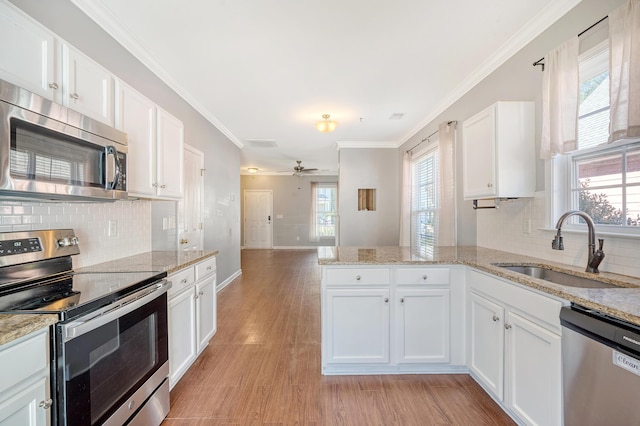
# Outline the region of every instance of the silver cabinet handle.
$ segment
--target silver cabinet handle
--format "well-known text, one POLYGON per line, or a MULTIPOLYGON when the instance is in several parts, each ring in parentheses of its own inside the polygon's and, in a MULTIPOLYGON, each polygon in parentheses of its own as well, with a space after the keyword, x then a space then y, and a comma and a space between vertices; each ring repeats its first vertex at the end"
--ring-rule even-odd
POLYGON ((500 321, 499 320, 500 318, 499 317, 494 315, 492 318, 494 322, 500 321))
POLYGON ((53 82, 48 85, 48 87, 54 90, 57 90, 59 87, 57 83, 53 82))
POLYGON ((204 294, 204 292, 203 291, 199 291, 198 295, 199 294, 201 296, 205 295, 204 294))
POLYGON ((157 182, 155 183, 153 183, 152 186, 156 188, 159 186, 157 182))
POLYGON ((493 187, 493 184, 491 183, 487 183, 487 187, 489 188, 493 187))
POLYGON ((513 327, 509 324, 505 324, 505 329, 507 329, 507 330, 512 328, 513 327))
POLYGON ((69 95, 71 99, 76 100, 80 99, 79 98, 79 95, 77 93, 73 93, 69 95))
POLYGON ((165 189, 166 187, 166 185, 162 184, 164 185, 160 185, 161 190, 162 189, 165 189))
POLYGON ((40 401, 39 406, 41 408, 45 409, 45 410, 50 408, 51 407, 53 402, 52 399, 48 399, 46 400, 40 401))
POLYGON ((182 285, 183 284, 187 283, 188 280, 185 278, 181 280, 182 285))
POLYGON ((389 299, 385 297, 384 300, 385 303, 388 303, 389 299))
POLYGON ((361 280, 361 276, 359 275, 357 275, 356 278, 357 281, 361 280))
POLYGON ((404 298, 400 298, 400 303, 404 303, 404 298))
POLYGON ((427 280, 428 276, 426 274, 422 276, 422 280, 427 280))
POLYGON ((209 266, 205 269, 208 270, 212 270, 212 266, 209 266))

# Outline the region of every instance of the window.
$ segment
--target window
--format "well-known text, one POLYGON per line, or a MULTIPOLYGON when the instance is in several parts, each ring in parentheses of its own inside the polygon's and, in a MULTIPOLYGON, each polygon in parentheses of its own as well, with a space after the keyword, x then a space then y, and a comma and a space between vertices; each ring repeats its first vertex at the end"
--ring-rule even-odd
POLYGON ((323 238, 334 238, 336 234, 337 198, 337 183, 312 182, 311 186, 312 191, 311 226, 310 238, 313 242, 323 238))
POLYGON ((411 222, 411 241, 412 249, 419 255, 423 257, 433 255, 433 249, 436 244, 436 229, 438 210, 438 151, 437 146, 432 148, 412 161, 412 191, 411 222))
MULTIPOLYGON (((580 97, 579 101, 577 150, 564 156, 565 160, 560 167, 566 168, 566 174, 569 180, 568 192, 563 200, 556 200, 561 206, 560 210, 581 210, 589 214, 601 229, 613 232, 640 232, 640 142, 627 140, 607 145, 609 137, 609 59, 608 42, 605 40, 581 55, 579 59, 580 81, 580 97)), ((581 218, 573 217, 570 222, 575 224, 584 222, 581 218)))

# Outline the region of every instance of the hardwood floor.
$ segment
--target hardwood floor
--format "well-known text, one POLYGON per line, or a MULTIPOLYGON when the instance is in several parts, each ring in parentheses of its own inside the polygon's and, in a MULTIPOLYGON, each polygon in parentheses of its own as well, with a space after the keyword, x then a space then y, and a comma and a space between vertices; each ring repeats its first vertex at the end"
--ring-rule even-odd
POLYGON ((167 426, 188 425, 307 425, 509 425, 514 423, 468 375, 321 376, 320 341, 320 272, 315 251, 242 250, 242 275, 218 294, 218 330, 211 343, 171 392, 171 411, 163 424, 167 426))

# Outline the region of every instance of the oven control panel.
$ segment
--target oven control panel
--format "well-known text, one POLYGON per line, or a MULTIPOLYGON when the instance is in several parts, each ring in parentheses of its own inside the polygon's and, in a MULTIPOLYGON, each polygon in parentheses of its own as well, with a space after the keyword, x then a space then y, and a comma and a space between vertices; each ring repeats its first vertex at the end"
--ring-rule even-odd
POLYGON ((0 241, 0 256, 7 256, 26 253, 33 252, 38 252, 43 251, 41 243, 39 238, 26 238, 22 239, 5 240, 0 241))

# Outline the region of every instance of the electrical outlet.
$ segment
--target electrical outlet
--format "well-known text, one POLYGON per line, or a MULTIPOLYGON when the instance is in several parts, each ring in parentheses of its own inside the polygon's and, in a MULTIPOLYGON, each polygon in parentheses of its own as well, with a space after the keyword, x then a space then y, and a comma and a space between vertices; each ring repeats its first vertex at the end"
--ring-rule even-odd
POLYGON ((108 223, 108 236, 112 238, 116 237, 117 235, 117 221, 115 220, 109 220, 108 223))
POLYGON ((297 235, 296 240, 299 241, 300 239, 299 235, 298 237, 297 235))

